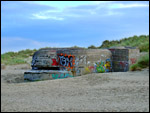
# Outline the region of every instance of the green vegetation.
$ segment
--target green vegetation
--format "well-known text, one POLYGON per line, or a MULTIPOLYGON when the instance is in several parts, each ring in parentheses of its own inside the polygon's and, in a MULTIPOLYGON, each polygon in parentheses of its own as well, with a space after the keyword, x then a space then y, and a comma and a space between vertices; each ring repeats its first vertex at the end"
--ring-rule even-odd
POLYGON ((94 45, 87 47, 90 48, 94 49, 97 48, 105 48, 116 47, 123 46, 138 47, 140 50, 140 52, 148 52, 149 50, 149 35, 144 35, 136 36, 135 34, 135 36, 127 38, 124 38, 120 40, 111 40, 113 41, 106 40, 103 42, 101 46, 97 47, 93 46, 94 45))
POLYGON ((1 55, 1 64, 9 65, 22 64, 27 63, 24 59, 29 57, 33 55, 35 51, 38 51, 36 49, 32 50, 28 49, 24 50, 22 50, 18 52, 8 52, 6 53, 1 55))
POLYGON ((145 55, 138 59, 140 60, 136 61, 138 62, 130 66, 130 69, 131 71, 140 70, 143 68, 149 67, 149 51, 148 54, 145 55))

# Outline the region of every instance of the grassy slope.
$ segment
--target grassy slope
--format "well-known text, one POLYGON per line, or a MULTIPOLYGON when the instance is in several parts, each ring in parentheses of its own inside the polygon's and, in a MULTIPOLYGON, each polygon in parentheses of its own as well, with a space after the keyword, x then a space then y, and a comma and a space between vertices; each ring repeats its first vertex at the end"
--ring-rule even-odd
POLYGON ((115 46, 125 46, 138 47, 139 48, 141 52, 145 52, 143 51, 148 52, 149 50, 149 35, 143 35, 139 36, 135 36, 127 38, 124 38, 120 40, 111 41, 105 40, 101 46, 97 48, 107 48, 115 46))
POLYGON ((18 52, 8 52, 6 53, 1 55, 1 64, 10 65, 18 64, 22 64, 27 63, 25 60, 25 58, 27 58, 33 55, 34 52, 38 50, 34 49, 34 50, 25 49, 27 50, 22 50, 18 52))
POLYGON ((149 53, 147 54, 146 55, 141 57, 136 63, 130 66, 130 69, 131 71, 140 70, 143 68, 149 67, 149 53))

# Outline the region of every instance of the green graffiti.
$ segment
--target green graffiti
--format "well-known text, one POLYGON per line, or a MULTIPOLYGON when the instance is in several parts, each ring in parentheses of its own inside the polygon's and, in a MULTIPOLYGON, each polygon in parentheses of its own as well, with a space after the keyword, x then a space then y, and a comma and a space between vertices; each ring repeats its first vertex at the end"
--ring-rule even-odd
POLYGON ((99 64, 98 62, 97 65, 96 69, 98 73, 104 73, 105 71, 104 61, 103 63, 102 60, 99 64))
POLYGON ((52 74, 52 78, 55 79, 61 79, 70 77, 74 77, 68 73, 63 74, 63 73, 60 74, 52 74))

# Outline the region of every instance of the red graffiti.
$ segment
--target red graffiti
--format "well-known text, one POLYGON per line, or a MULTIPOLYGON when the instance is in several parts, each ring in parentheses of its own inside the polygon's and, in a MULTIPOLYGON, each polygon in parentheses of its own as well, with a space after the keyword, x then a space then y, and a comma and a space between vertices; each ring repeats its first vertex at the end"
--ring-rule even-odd
POLYGON ((89 66, 89 69, 94 69, 94 66, 89 66))
POLYGON ((91 71, 89 72, 94 72, 95 69, 94 66, 90 66, 87 68, 91 71))
POLYGON ((136 63, 136 59, 134 58, 129 59, 131 60, 131 64, 135 64, 136 63))
POLYGON ((53 62, 52 66, 57 66, 58 64, 56 60, 57 59, 53 59, 52 58, 53 62))
POLYGON ((126 63, 121 61, 120 60, 120 65, 123 67, 127 66, 126 65, 126 63))

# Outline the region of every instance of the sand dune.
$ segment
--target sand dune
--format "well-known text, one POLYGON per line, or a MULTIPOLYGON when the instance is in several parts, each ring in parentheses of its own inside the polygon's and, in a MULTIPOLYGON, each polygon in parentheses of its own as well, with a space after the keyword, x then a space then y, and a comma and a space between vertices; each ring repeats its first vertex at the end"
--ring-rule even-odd
POLYGON ((95 73, 81 76, 72 78, 61 79, 53 80, 49 80, 34 82, 26 83, 20 82, 23 77, 23 72, 26 70, 10 70, 6 69, 2 71, 1 76, 2 80, 1 81, 1 112, 7 111, 5 112, 21 111, 19 112, 26 111, 63 111, 61 112, 70 111, 88 111, 90 112, 95 111, 106 112, 104 111, 111 112, 122 112, 120 111, 129 112, 144 112, 142 111, 149 112, 149 68, 142 71, 130 72, 126 72, 100 73, 95 73), (20 83, 13 83, 17 78, 20 83), (11 84, 7 81, 12 82, 11 84))

